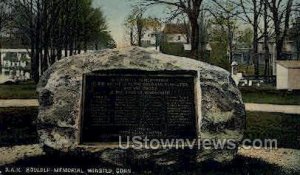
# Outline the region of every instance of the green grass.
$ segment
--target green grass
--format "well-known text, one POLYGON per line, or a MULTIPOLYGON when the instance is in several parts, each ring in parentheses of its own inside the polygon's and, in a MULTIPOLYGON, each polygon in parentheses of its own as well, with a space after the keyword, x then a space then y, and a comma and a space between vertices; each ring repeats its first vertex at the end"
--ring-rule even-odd
POLYGON ((295 91, 291 92, 285 91, 272 90, 258 89, 253 88, 252 90, 241 88, 242 98, 243 96, 243 101, 246 103, 253 103, 270 104, 289 105, 300 105, 300 91, 295 91))
POLYGON ((0 108, 0 146, 20 145, 27 144, 37 143, 38 138, 37 136, 36 125, 35 121, 37 116, 38 110, 36 107, 31 107, 29 108, 0 108))
POLYGON ((29 81, 31 82, 25 82, 18 84, 10 84, 12 85, 6 84, 1 84, 0 87, 0 99, 33 99, 37 98, 36 87, 36 86, 33 82, 29 81))
POLYGON ((300 149, 300 115, 287 114, 277 113, 255 112, 247 112, 247 128, 244 137, 252 140, 257 139, 277 139, 278 143, 278 147, 300 149))

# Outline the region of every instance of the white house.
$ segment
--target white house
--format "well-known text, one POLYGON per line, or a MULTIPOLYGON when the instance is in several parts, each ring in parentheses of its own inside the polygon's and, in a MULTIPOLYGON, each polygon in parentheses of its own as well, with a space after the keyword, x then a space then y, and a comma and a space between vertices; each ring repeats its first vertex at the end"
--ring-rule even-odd
POLYGON ((165 37, 166 42, 171 43, 187 43, 187 33, 186 28, 184 24, 166 24, 163 30, 163 33, 165 37))
POLYGON ((142 45, 145 46, 154 46, 156 44, 156 40, 158 36, 157 37, 158 33, 152 30, 149 30, 145 31, 145 32, 142 38, 142 45))
POLYGON ((2 54, 0 54, 2 70, 3 72, 7 67, 7 69, 9 68, 16 67, 20 67, 25 68, 29 63, 30 59, 29 55, 28 50, 24 49, 1 49, 0 52, 2 54))
POLYGON ((29 71, 30 67, 30 59, 29 55, 28 50, 24 49, 1 49, 0 51, 1 69, 1 73, 0 83, 3 83, 7 81, 24 80, 26 80, 30 79, 30 75, 29 71))
POLYGON ((278 61, 276 62, 277 76, 276 74, 277 80, 277 84, 276 88, 279 89, 298 90, 300 90, 300 61, 278 61))

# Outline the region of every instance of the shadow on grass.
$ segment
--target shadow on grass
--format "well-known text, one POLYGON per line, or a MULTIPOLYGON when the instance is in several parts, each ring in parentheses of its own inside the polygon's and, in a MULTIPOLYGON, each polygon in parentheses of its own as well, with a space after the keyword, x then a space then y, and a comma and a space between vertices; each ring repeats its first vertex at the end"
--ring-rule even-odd
POLYGON ((38 112, 38 109, 35 107, 31 107, 29 108, 0 108, 0 146, 23 145, 29 144, 33 144, 38 142, 38 139, 36 127, 36 120, 38 112))

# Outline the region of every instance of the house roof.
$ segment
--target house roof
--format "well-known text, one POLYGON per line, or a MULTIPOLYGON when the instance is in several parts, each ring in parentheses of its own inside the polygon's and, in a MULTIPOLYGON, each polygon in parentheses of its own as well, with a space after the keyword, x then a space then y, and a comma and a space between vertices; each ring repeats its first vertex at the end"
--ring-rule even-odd
POLYGON ((292 61, 277 61, 277 65, 278 64, 289 69, 300 69, 300 60, 294 60, 292 61))
POLYGON ((186 34, 186 28, 184 24, 166 24, 164 28, 163 33, 168 34, 186 34))

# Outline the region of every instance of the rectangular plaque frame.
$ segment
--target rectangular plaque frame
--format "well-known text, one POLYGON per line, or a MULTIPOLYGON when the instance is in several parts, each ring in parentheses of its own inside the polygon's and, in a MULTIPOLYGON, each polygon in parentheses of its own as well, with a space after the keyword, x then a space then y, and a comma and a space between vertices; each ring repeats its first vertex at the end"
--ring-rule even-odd
MULTIPOLYGON (((198 104, 196 84, 197 80, 197 71, 185 70, 177 70, 173 71, 169 70, 157 71, 131 70, 126 69, 122 70, 118 69, 112 70, 103 70, 83 75, 81 106, 81 115, 80 144, 90 144, 113 143, 119 142, 117 136, 122 136, 122 138, 126 136, 137 136, 160 139, 171 139, 175 138, 182 139, 190 139, 197 138, 198 120, 198 104), (142 116, 147 119, 148 119, 158 114, 173 124, 158 121, 160 117, 157 117, 150 122, 149 127, 135 123, 135 120, 132 121, 128 121, 128 116, 123 118, 121 117, 123 108, 119 107, 125 102, 127 104, 131 102, 138 101, 137 104, 132 104, 126 107, 134 108, 134 106, 139 106, 132 110, 123 111, 123 113, 133 116, 142 122, 142 119, 138 119, 139 115, 133 112, 139 111, 142 103, 143 109, 145 108, 144 103, 146 101, 156 101, 157 97, 167 101, 168 106, 177 105, 172 103, 172 98, 179 103, 188 103, 190 107, 184 104, 179 104, 179 110, 184 111, 179 114, 175 108, 170 107, 167 112, 162 112, 160 111, 166 108, 160 108, 158 104, 153 104, 150 109, 154 107, 158 112, 154 115, 150 112, 149 117, 145 111, 142 116), (90 93, 87 91, 91 91, 91 83, 97 83, 92 86, 104 93, 105 90, 112 90, 109 88, 105 88, 113 79, 116 80, 123 81, 128 84, 128 87, 124 86, 120 86, 121 88, 120 94, 128 93, 126 89, 136 88, 128 82, 134 83, 140 87, 144 87, 145 84, 138 84, 146 80, 158 82, 155 87, 149 86, 150 91, 143 91, 143 93, 149 92, 151 94, 125 94, 126 95, 132 95, 133 99, 131 101, 126 98, 119 98, 121 102, 117 106, 116 98, 117 94, 110 96, 106 94, 108 91, 103 94, 94 95, 94 92, 90 93), (102 102, 106 100, 110 100, 114 96, 113 104, 110 102, 100 104, 105 105, 110 104, 107 108, 114 107, 114 109, 107 109, 108 114, 104 116, 109 122, 103 120, 99 116, 99 121, 95 121, 95 115, 91 113, 99 113, 97 106, 97 105, 103 110, 107 110, 99 104, 95 105, 98 99, 102 102), (114 119, 108 119, 106 118, 112 115, 119 120, 124 120, 125 122, 124 126, 118 122, 114 123, 114 119), (181 92, 188 94, 181 94, 180 98, 176 98, 176 93, 180 92, 180 88, 186 88, 188 92, 181 92), (172 86, 167 86, 161 85, 159 81, 166 83, 172 83, 172 86), (158 91, 157 88, 167 88, 167 92, 158 91), (180 127, 176 127, 176 126, 176 117, 180 117, 178 122, 177 123, 180 127), (138 128, 137 130, 131 131, 128 129, 129 127, 138 128), (189 101, 179 100, 182 98, 188 98, 189 101), (169 91, 172 97, 167 97, 169 96, 163 93, 168 93, 169 91), (92 98, 97 98, 92 100, 93 102, 89 102, 87 101, 92 98), (158 123, 163 123, 163 125, 155 125, 158 123), (171 114, 176 114, 173 118, 171 114), (181 124, 179 122, 185 123, 187 125, 181 124), (102 122, 107 124, 98 124, 102 122), (99 126, 92 126, 92 124, 97 125, 99 126), (170 120, 166 119, 170 116, 170 120), (183 116, 176 116, 177 115, 185 115, 183 116), (181 131, 185 134, 180 134, 181 131), (177 90, 175 86, 179 87, 177 90), (90 108, 92 104, 94 107, 90 108), (191 118, 186 119, 187 116, 191 118), (97 108, 94 112, 93 110, 97 108), (110 98, 103 97, 105 96, 110 98)), ((113 89, 114 93, 118 92, 118 89, 113 89)), ((139 88, 137 92, 141 92, 139 88)), ((115 86, 116 84, 111 85, 115 86)))

